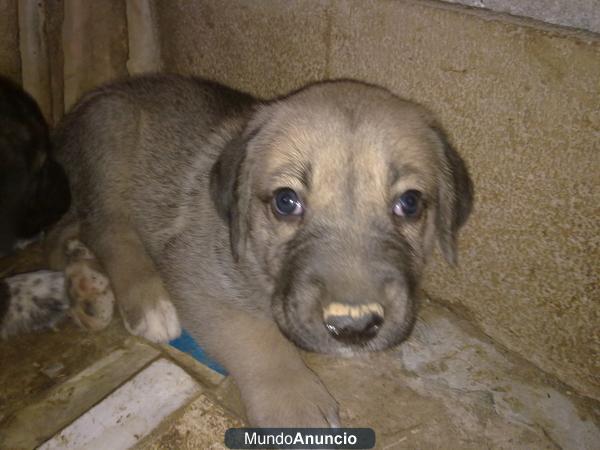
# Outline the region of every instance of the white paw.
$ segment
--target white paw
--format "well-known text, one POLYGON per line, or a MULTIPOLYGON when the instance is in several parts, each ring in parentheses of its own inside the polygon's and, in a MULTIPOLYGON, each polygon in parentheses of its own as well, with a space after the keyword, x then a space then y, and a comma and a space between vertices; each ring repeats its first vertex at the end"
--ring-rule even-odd
POLYGON ((159 299, 151 308, 148 304, 142 314, 140 319, 135 326, 130 326, 126 318, 124 321, 125 325, 129 332, 135 335, 143 337, 153 342, 160 343, 166 343, 178 337, 181 333, 181 329, 177 313, 174 306, 170 300, 164 299, 159 299))

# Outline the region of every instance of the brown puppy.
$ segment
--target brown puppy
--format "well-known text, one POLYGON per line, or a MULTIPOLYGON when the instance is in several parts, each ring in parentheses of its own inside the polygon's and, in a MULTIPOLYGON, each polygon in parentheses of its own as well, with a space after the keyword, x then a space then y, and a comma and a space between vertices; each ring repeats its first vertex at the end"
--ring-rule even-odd
POLYGON ((294 344, 312 351, 349 355, 357 352, 383 349, 401 342, 411 330, 417 305, 416 293, 421 273, 437 236, 446 259, 455 261, 457 231, 472 210, 472 186, 465 166, 427 110, 378 87, 347 81, 317 83, 276 101, 260 102, 247 95, 193 78, 159 76, 140 78, 103 87, 87 95, 66 118, 56 137, 57 154, 68 171, 73 188, 74 208, 71 214, 80 222, 82 240, 98 256, 109 275, 124 321, 131 332, 155 341, 166 341, 180 334, 180 322, 230 371, 240 388, 251 424, 262 426, 338 426, 337 404, 317 377, 304 364, 294 344))

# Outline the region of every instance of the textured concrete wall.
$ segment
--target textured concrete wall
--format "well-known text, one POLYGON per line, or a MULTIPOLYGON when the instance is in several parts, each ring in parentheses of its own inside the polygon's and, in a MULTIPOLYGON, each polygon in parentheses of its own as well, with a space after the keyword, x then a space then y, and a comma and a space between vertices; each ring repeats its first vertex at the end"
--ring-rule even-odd
POLYGON ((128 42, 126 12, 126 3, 122 0, 64 0, 64 18, 62 28, 62 43, 64 62, 63 78, 64 82, 64 106, 67 110, 84 92, 112 79, 123 77, 127 75, 128 42))
POLYGON ((291 2, 270 0, 257 2, 210 0, 193 2, 185 0, 174 0, 169 2, 157 1, 159 27, 162 38, 162 54, 165 70, 183 73, 192 73, 221 81, 238 88, 249 90, 258 95, 269 96, 286 92, 307 82, 324 78, 327 74, 326 69, 329 47, 329 1, 300 0, 291 2))
POLYGON ((587 30, 600 33, 600 2, 597 0, 545 0, 525 1, 521 0, 442 0, 451 3, 456 3, 521 16, 528 17, 550 23, 587 30))
POLYGON ((19 45, 18 36, 18 19, 17 0, 0 0, 0 74, 8 77, 20 83, 21 79, 21 75, 19 45))
POLYGON ((0 74, 9 77, 23 86, 39 103, 42 111, 50 122, 54 122, 62 116, 62 77, 63 63, 60 42, 62 19, 62 0, 50 0, 42 2, 27 0, 0 0, 0 74))
POLYGON ((160 46, 158 30, 158 22, 155 2, 152 0, 128 0, 126 3, 128 43, 128 55, 127 68, 130 75, 147 72, 158 72, 162 70, 162 60, 160 52, 160 46))
POLYGON ((352 77, 385 85, 399 94, 421 102, 436 111, 471 167, 477 188, 477 210, 461 239, 461 267, 453 271, 436 260, 426 283, 429 294, 451 304, 479 324, 492 337, 587 394, 600 399, 598 374, 599 318, 598 265, 598 205, 600 201, 600 42, 591 36, 577 36, 496 19, 488 20, 485 14, 464 14, 460 9, 417 1, 302 1, 268 0, 257 2, 204 0, 193 2, 182 0, 157 3, 164 61, 166 70, 204 75, 265 96, 280 93, 319 78, 352 77))
POLYGON ((62 26, 64 17, 63 4, 63 0, 55 1, 45 1, 46 15, 45 29, 46 31, 46 45, 48 56, 52 110, 52 123, 56 124, 62 118, 64 111, 64 86, 63 73, 64 63, 62 45, 62 26))
POLYGON ((44 117, 48 120, 52 117, 52 102, 49 63, 46 33, 46 14, 45 3, 34 0, 18 0, 19 48, 20 53, 22 86, 37 102, 44 117))

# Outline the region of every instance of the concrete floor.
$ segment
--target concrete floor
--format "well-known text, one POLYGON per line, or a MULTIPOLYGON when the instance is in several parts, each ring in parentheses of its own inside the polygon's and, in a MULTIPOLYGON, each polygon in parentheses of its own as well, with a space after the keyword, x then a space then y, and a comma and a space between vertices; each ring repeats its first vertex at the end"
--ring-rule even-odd
MULTIPOLYGON (((306 355, 307 362, 321 377, 340 404, 342 420, 345 426, 373 427, 376 432, 377 448, 512 449, 540 449, 544 448, 597 449, 600 441, 600 404, 583 397, 523 360, 500 348, 465 321, 443 306, 427 301, 423 306, 418 324, 411 338, 395 350, 352 359, 341 359, 311 354, 306 355)), ((234 384, 168 346, 153 346, 127 335, 119 320, 115 320, 107 330, 93 334, 80 330, 68 322, 57 331, 19 337, 0 344, 0 448, 33 448, 58 434, 58 448, 71 448, 62 429, 160 358, 168 360, 183 368, 200 387, 184 404, 163 420, 147 435, 135 435, 136 448, 150 449, 223 448, 223 435, 226 428, 243 425, 243 410, 234 384)))

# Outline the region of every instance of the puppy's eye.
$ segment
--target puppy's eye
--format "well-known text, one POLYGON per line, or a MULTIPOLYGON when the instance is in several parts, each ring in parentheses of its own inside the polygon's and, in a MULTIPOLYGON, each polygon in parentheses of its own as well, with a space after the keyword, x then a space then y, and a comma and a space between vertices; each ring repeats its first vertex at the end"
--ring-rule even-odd
POLYGON ((422 210, 423 204, 421 191, 413 190, 408 190, 399 196, 394 202, 392 211, 397 217, 418 218, 422 210))
POLYGON ((296 192, 289 188, 279 188, 275 193, 272 202, 272 208, 276 215, 281 216, 300 216, 304 212, 304 208, 296 192))

